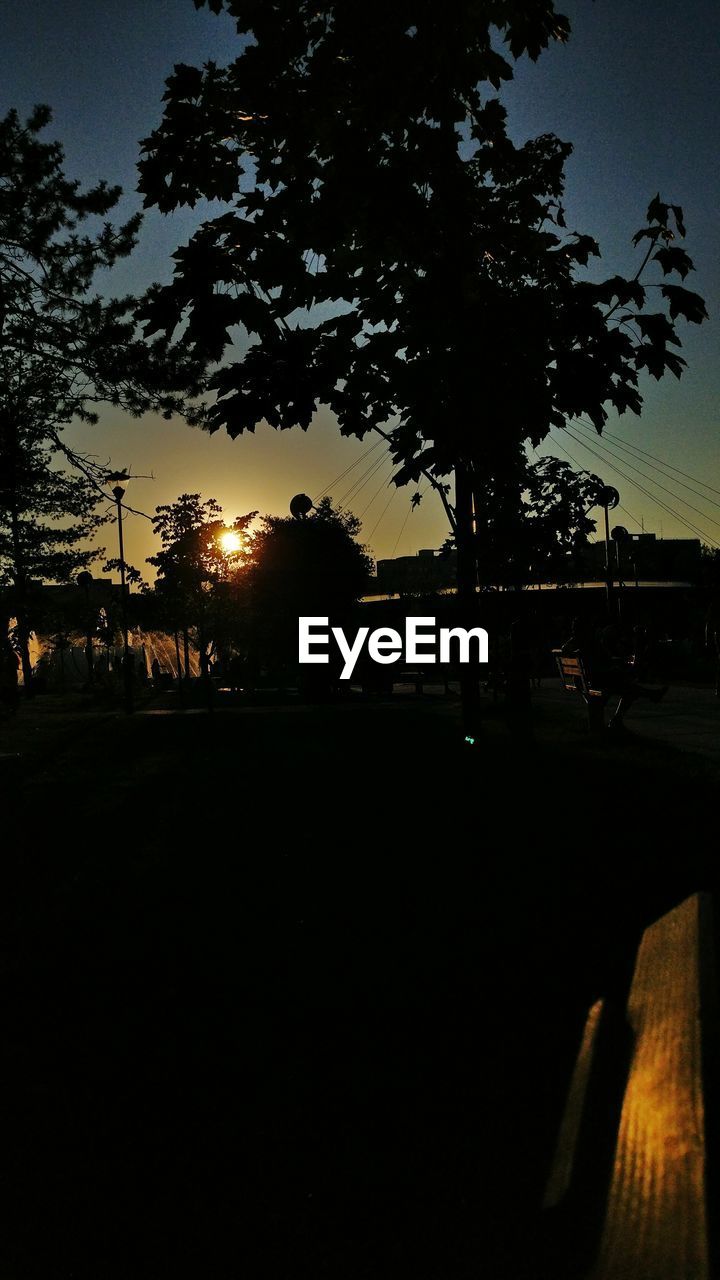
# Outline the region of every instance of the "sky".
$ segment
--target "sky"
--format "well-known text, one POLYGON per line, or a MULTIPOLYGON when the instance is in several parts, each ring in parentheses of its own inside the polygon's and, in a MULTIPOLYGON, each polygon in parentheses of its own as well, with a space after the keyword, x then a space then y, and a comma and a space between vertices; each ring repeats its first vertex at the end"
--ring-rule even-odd
MULTIPOLYGON (((602 274, 632 273, 639 259, 630 242, 654 193, 684 208, 688 233, 685 245, 697 269, 685 283, 705 298, 711 320, 680 331, 688 367, 682 379, 643 382, 644 416, 611 418, 608 436, 598 443, 583 426, 552 435, 538 453, 555 453, 599 474, 622 494, 619 519, 632 533, 643 527, 665 537, 696 537, 688 522, 710 543, 720 544, 719 350, 720 286, 720 214, 717 130, 720 113, 720 9, 715 0, 663 0, 628 5, 627 0, 575 0, 557 6, 572 19, 571 41, 517 66, 514 82, 502 93, 516 140, 552 131, 575 147, 567 167, 566 215, 569 228, 594 235, 602 247, 602 274)), ((67 174, 89 184, 101 178, 123 186, 122 217, 142 206, 136 190, 139 143, 160 121, 164 81, 175 63, 228 62, 238 53, 238 40, 230 18, 196 10, 189 0, 0 0, 0 113, 14 106, 24 115, 39 101, 51 106, 55 118, 45 136, 63 142, 67 174)), ((128 502, 147 513, 187 491, 218 499, 228 520, 251 510, 284 515, 292 496, 301 490, 315 498, 327 490, 363 517, 362 537, 377 557, 414 554, 420 547, 440 546, 448 529, 438 499, 429 491, 418 509, 410 512, 411 489, 388 487, 390 463, 364 474, 381 454, 380 447, 361 462, 371 443, 343 440, 329 413, 321 410, 309 431, 275 432, 265 425, 235 441, 148 416, 136 422, 115 411, 103 413, 99 426, 69 428, 71 443, 140 476, 128 490, 128 502)), ((170 279, 172 251, 186 240, 195 222, 188 212, 167 217, 148 211, 136 253, 114 275, 114 290, 141 291, 152 281, 170 279)), ((139 568, 155 548, 149 522, 138 515, 125 521, 126 555, 139 568)), ((111 528, 101 538, 115 555, 111 528)))

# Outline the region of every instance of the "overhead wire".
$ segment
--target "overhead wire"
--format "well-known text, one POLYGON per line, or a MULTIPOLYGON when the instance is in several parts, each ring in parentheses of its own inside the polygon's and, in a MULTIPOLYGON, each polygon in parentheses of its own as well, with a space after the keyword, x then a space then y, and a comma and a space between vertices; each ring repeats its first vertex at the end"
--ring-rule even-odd
POLYGON ((379 438, 365 450, 328 485, 315 497, 314 501, 316 504, 326 495, 357 466, 375 450, 382 442, 379 438))
MULTIPOLYGON (((687 522, 683 521, 681 516, 677 513, 672 512, 672 510, 649 493, 640 486, 636 485, 639 489, 653 500, 661 505, 663 509, 674 515, 682 522, 687 524, 694 531, 699 532, 701 537, 708 537, 710 536, 694 529, 694 527, 687 522)), ((561 449, 575 466, 580 469, 584 469, 578 461, 557 438, 553 435, 553 444, 561 449)), ((622 511, 642 530, 643 526, 641 520, 636 516, 626 507, 621 504, 618 504, 618 509, 622 511)), ((592 453, 593 452, 586 443, 585 441, 572 437, 578 440, 576 442, 582 445, 592 453)), ((712 521, 712 517, 706 516, 705 513, 699 512, 703 517, 712 521)), ((594 456, 598 457, 600 456, 594 453, 594 456)), ((621 458, 620 460, 624 462, 625 460, 621 458)), ((632 464, 628 463, 626 465, 630 466, 632 464)), ((631 479, 629 483, 634 483, 631 479)), ((624 473, 620 472, 618 473, 622 475, 624 473)), ((602 458, 598 459, 602 462, 602 458)), ((680 495, 672 495, 678 497, 680 495)), ((652 484, 652 478, 650 478, 652 484)))
POLYGON ((586 470, 573 456, 561 442, 552 436, 553 444, 561 449, 575 466, 580 470, 586 470))
POLYGON ((693 532, 697 536, 714 546, 720 545, 713 538, 686 519, 671 507, 622 470, 615 462, 609 462, 588 445, 585 441, 574 435, 569 428, 565 428, 572 439, 586 449, 590 453, 632 485, 657 505, 693 532))
POLYGON ((642 521, 635 516, 624 506, 618 503, 617 509, 621 511, 630 518, 633 523, 636 524, 642 532, 643 528, 642 521))
MULTIPOLYGON (((346 467, 345 476, 345 480, 356 467, 361 465, 368 457, 370 453, 374 453, 372 448, 366 450, 350 467, 346 467)), ((373 459, 360 475, 368 475, 368 472, 371 471, 377 461, 377 457, 373 459)), ((339 475, 324 493, 328 493, 336 487, 341 478, 339 475)), ((350 494, 350 490, 355 486, 357 479, 357 475, 348 485, 346 492, 350 494)))
MULTIPOLYGON (((393 548, 390 559, 394 557, 403 534, 409 518, 414 508, 411 498, 410 503, 393 548)), ((422 497, 422 493, 427 492, 427 488, 421 492, 418 491, 420 497, 422 497)))
POLYGON ((370 500, 366 505, 362 512, 360 512, 358 518, 362 520, 381 492, 391 482, 391 474, 394 467, 391 465, 391 472, 389 476, 384 476, 379 486, 370 500))
MULTIPOLYGON (((620 461, 632 471, 641 476, 649 482, 665 492, 690 510, 701 516, 702 518, 720 529, 720 521, 695 506, 682 496, 666 486, 661 484, 654 477, 650 476, 633 461, 627 460, 620 455, 620 461)), ((603 444, 598 440, 593 440, 596 447, 611 457, 618 457, 613 448, 603 444)), ((584 443, 581 438, 580 442, 584 443)))
POLYGON ((676 519, 697 535, 710 541, 714 541, 711 537, 688 520, 668 504, 642 485, 631 475, 622 470, 615 462, 609 461, 593 449, 589 445, 566 428, 572 439, 583 447, 606 466, 610 468, 650 499, 658 506, 676 519))
MULTIPOLYGON (((702 500, 720 509, 720 503, 714 499, 679 480, 673 475, 668 476, 661 466, 651 462, 645 462, 644 465, 648 466, 662 475, 664 479, 669 479, 681 487, 686 489, 702 500)), ((573 425, 583 430, 587 434, 592 433, 595 441, 599 443, 597 433, 591 424, 587 424, 582 420, 574 421, 573 425)), ((637 465, 637 459, 634 454, 630 453, 630 447, 623 443, 618 442, 611 445, 606 445, 607 448, 619 449, 629 454, 630 461, 637 465)), ((607 433, 603 431, 602 440, 605 441, 607 433)), ((616 437, 612 436, 611 440, 616 441, 616 437)), ((703 484, 702 480, 697 482, 703 484)), ((652 477, 647 477, 652 480, 652 477)))
POLYGON ((395 486, 388 500, 375 525, 368 535, 368 539, 372 538, 383 519, 393 500, 397 494, 398 490, 397 486, 395 486))
POLYGON ((337 505, 341 507, 356 498, 363 489, 382 468, 387 462, 387 456, 384 452, 381 457, 373 461, 350 486, 341 497, 338 501, 337 505))
MULTIPOLYGON (((631 449, 653 460, 669 470, 674 471, 697 484, 709 489, 720 497, 720 491, 699 478, 683 471, 671 463, 664 461, 648 451, 642 449, 638 446, 625 441, 605 428, 602 434, 603 438, 607 437, 626 448, 631 449)), ((594 426, 586 419, 579 419, 586 425, 590 427, 595 432, 594 426)))

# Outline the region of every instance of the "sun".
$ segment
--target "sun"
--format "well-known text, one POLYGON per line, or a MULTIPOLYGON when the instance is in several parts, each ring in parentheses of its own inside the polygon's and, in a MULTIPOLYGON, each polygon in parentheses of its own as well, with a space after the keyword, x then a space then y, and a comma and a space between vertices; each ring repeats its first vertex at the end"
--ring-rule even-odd
POLYGON ((221 535, 219 540, 223 551, 226 555, 234 554, 242 550, 242 541, 239 535, 232 531, 227 531, 221 535))

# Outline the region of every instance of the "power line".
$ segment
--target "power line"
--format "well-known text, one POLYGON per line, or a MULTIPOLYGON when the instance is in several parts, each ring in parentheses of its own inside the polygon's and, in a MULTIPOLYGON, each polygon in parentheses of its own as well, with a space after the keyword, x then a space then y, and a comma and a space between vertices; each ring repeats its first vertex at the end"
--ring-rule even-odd
MULTIPOLYGON (((665 464, 657 465, 651 461, 644 464, 661 473, 665 479, 672 479, 674 483, 684 488, 693 493, 704 501, 720 509, 720 503, 699 491, 686 484, 672 475, 668 476, 662 468, 667 466, 669 470, 669 464, 665 464)), ((637 466, 637 460, 634 455, 630 451, 633 446, 629 446, 619 442, 607 448, 614 447, 630 454, 631 459, 637 466)), ((592 433, 597 443, 597 434, 592 426, 582 421, 578 421, 575 425, 582 429, 587 433, 592 433)), ((603 432, 603 439, 610 433, 603 432)), ((618 437, 610 436, 612 440, 616 441, 618 437)), ((703 484, 702 480, 697 483, 703 484)), ((701 511, 700 514, 705 514, 701 511)), ((686 504, 690 506, 693 504, 686 504)), ((647 478, 652 479, 652 477, 647 478)))
POLYGON ((365 450, 347 467, 325 488, 315 498, 316 503, 342 480, 357 466, 375 450, 382 441, 376 440, 365 450))
POLYGON ((569 432, 572 438, 594 456, 641 492, 657 505, 702 539, 706 540, 714 545, 718 545, 712 537, 700 529, 642 485, 630 475, 625 472, 613 462, 609 462, 579 438, 569 432))
MULTIPOLYGON (((382 480, 379 487, 375 492, 373 496, 358 517, 361 521, 382 491, 390 481, 390 476, 385 476, 382 480)), ((393 469, 391 465, 391 473, 393 469)))
POLYGON ((337 505, 341 507, 358 496, 365 486, 387 462, 387 455, 383 453, 381 457, 373 461, 366 469, 350 486, 340 498, 337 505))
MULTIPOLYGON (((642 449, 638 446, 626 442, 622 442, 623 446, 633 450, 650 458, 659 463, 667 469, 674 471, 697 484, 709 489, 720 497, 720 490, 716 489, 702 480, 685 472, 671 464, 664 461, 648 451, 642 449)), ((603 436, 621 443, 621 438, 606 429, 603 432, 603 436)), ((588 426, 594 431, 596 430, 588 420, 582 419, 583 423, 588 426)))
MULTIPOLYGON (((579 470, 584 471, 586 470, 570 453, 560 441, 553 437, 553 443, 555 447, 559 447, 579 470)), ((641 521, 626 508, 618 503, 618 509, 623 511, 638 527, 642 529, 641 521)))
MULTIPOLYGON (((674 491, 661 484, 639 467, 636 462, 627 460, 620 456, 620 461, 626 466, 671 496, 692 511, 699 515, 705 520, 720 527, 720 521, 696 507, 674 491)), ((617 456, 612 447, 604 445, 596 439, 594 442, 599 449, 613 457, 617 456)))
POLYGON ((342 480, 371 453, 379 446, 382 440, 377 440, 367 449, 353 462, 338 476, 315 497, 314 501, 317 505, 321 498, 328 494, 332 488, 342 480))
MULTIPOLYGON (((365 478, 360 480, 354 488, 350 492, 345 499, 345 504, 356 500, 365 488, 376 476, 382 472, 388 461, 387 457, 382 457, 365 478)), ((391 474, 394 465, 391 461, 391 474)))
POLYGON ((625 507, 621 504, 618 504, 618 510, 623 511, 631 520, 634 523, 642 530, 643 530, 642 522, 635 516, 625 507))
POLYGON ((395 486, 386 505, 380 515, 375 525, 368 536, 370 540, 374 535, 389 507, 398 491, 397 486, 395 486))
POLYGON ((600 460, 604 465, 609 467, 646 496, 657 505, 702 539, 716 547, 719 545, 712 537, 696 527, 668 505, 623 471, 613 462, 608 462, 587 445, 583 440, 573 435, 569 428, 565 428, 571 438, 600 460))
POLYGON ((580 470, 586 470, 570 453, 562 443, 553 437, 553 444, 561 449, 575 466, 580 470))
MULTIPOLYGON (((701 537, 709 537, 709 535, 704 534, 700 531, 696 530, 694 526, 683 520, 681 516, 673 511, 641 486, 637 485, 633 480, 626 476, 620 471, 617 473, 623 475, 623 478, 628 479, 630 483, 635 483, 635 487, 648 496, 665 510, 674 515, 683 523, 684 523, 695 532, 699 532, 701 537)), ((577 467, 581 470, 585 470, 577 460, 570 453, 562 443, 553 436, 553 444, 561 449, 571 461, 577 467)), ((618 509, 624 511, 627 516, 642 530, 642 522, 625 507, 618 503, 618 509)), ((573 439, 596 457, 603 463, 604 461, 602 457, 594 452, 584 441, 576 437, 572 436, 573 439)), ((699 513, 704 516, 704 518, 711 519, 711 517, 706 517, 703 512, 699 513)), ((611 468, 617 471, 618 469, 610 464, 611 468)), ((624 461, 622 457, 620 461, 624 461)))
POLYGON ((393 558, 397 549, 408 521, 413 509, 412 500, 409 506, 399 532, 390 557, 393 558))

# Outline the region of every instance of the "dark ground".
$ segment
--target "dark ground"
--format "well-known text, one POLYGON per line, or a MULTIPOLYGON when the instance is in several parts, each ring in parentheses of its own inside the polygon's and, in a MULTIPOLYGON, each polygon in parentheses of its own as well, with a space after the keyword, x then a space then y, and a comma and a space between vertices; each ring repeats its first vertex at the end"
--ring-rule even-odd
POLYGON ((87 714, 48 696, 0 729, 0 774, 6 781, 3 856, 3 1095, 2 1280, 195 1276, 339 1279, 412 1276, 414 1280, 537 1280, 559 1274, 545 1249, 539 1204, 577 1036, 588 1005, 609 984, 642 925, 712 877, 716 766, 660 743, 594 744, 573 716, 561 726, 539 706, 535 747, 511 739, 505 724, 490 718, 483 743, 472 749, 459 742, 457 707, 433 699, 314 708, 255 708, 180 715, 87 714))

